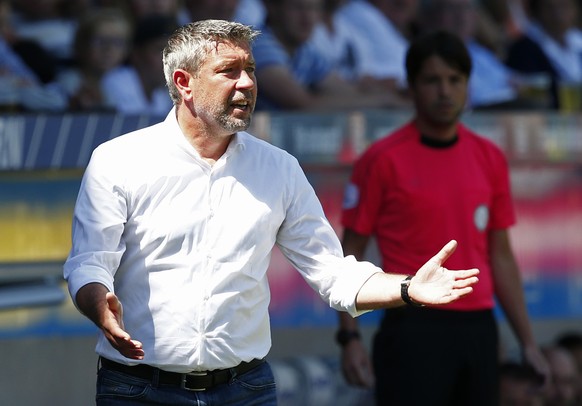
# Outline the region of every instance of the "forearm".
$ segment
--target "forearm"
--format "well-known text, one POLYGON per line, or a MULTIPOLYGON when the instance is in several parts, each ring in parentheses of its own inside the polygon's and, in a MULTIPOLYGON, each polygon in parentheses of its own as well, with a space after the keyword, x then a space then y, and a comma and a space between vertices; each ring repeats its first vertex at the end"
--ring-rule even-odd
POLYGON ((358 325, 357 318, 352 317, 349 313, 340 311, 339 313, 338 311, 339 328, 343 330, 355 331, 358 330, 358 325))
POLYGON ((112 293, 103 285, 99 283, 89 283, 81 288, 76 295, 77 306, 81 311, 101 329, 104 335, 111 345, 122 355, 130 359, 143 359, 144 355, 143 344, 139 341, 132 339, 129 333, 124 330, 122 310, 122 306, 116 296, 112 293))
POLYGON ((404 304, 400 291, 400 283, 405 277, 405 275, 382 273, 376 273, 369 278, 360 289, 356 298, 356 307, 358 311, 367 310, 372 310, 399 306, 404 304))
POLYGON ((523 348, 531 345, 535 345, 535 340, 531 328, 527 311, 521 278, 517 269, 510 270, 506 269, 502 278, 497 277, 495 283, 495 293, 498 301, 518 341, 523 348))
POLYGON ((103 284, 97 283, 89 283, 81 288, 77 293, 75 300, 78 308, 82 313, 100 328, 103 326, 106 312, 108 312, 108 306, 106 298, 106 294, 110 291, 103 284))
POLYGON ((535 340, 531 329, 525 301, 523 286, 520 272, 511 248, 509 238, 507 231, 500 230, 492 233, 491 238, 491 266, 494 284, 495 294, 500 305, 504 312, 515 335, 522 347, 535 345, 535 340))

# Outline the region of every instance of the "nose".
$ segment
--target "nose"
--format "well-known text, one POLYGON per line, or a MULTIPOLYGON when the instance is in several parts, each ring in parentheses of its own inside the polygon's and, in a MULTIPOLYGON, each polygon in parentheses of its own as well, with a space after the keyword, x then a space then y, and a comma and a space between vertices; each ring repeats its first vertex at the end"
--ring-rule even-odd
POLYGON ((243 70, 237 82, 237 88, 251 89, 256 86, 255 85, 255 78, 254 73, 243 70))
POLYGON ((439 94, 442 96, 448 96, 451 92, 451 84, 447 81, 442 81, 439 86, 439 94))

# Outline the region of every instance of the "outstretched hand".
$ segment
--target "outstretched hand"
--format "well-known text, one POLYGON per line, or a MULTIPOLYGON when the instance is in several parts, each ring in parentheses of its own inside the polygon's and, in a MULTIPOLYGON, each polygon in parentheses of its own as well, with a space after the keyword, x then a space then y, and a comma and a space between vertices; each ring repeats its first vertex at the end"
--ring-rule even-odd
POLYGON ((457 244, 456 240, 452 240, 443 247, 440 251, 421 267, 411 281, 409 288, 409 295, 413 300, 422 304, 432 305, 446 304, 454 301, 472 292, 472 286, 478 282, 478 269, 462 270, 449 270, 442 265, 452 254, 455 251, 457 244))
POLYGON ((138 360, 144 358, 144 353, 142 343, 136 340, 132 340, 129 334, 124 330, 123 319, 123 310, 122 305, 115 294, 109 291, 106 296, 108 312, 101 326, 103 333, 112 346, 123 355, 128 358, 138 360))

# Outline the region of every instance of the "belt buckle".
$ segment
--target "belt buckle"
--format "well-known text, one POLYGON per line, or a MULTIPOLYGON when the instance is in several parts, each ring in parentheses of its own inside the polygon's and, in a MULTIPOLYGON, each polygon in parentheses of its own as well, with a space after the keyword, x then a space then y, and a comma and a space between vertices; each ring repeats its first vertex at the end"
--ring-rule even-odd
POLYGON ((206 387, 198 388, 193 388, 189 387, 186 385, 187 377, 190 376, 205 376, 209 375, 208 372, 190 372, 186 374, 183 374, 182 377, 180 387, 183 389, 190 391, 197 391, 195 392, 201 391, 199 392, 208 390, 207 389, 206 387))

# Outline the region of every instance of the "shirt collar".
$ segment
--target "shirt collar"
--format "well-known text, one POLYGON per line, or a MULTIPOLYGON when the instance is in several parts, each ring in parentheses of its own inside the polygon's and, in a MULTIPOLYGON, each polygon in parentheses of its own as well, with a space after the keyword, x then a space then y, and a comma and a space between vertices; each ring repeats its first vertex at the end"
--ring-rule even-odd
MULTIPOLYGON (((195 148, 188 142, 179 125, 177 120, 176 107, 174 106, 168 114, 164 122, 173 138, 178 146, 189 154, 194 156, 199 159, 200 157, 195 148)), ((233 153, 238 150, 244 150, 249 141, 250 134, 244 132, 236 132, 225 152, 225 156, 231 155, 233 153)))

